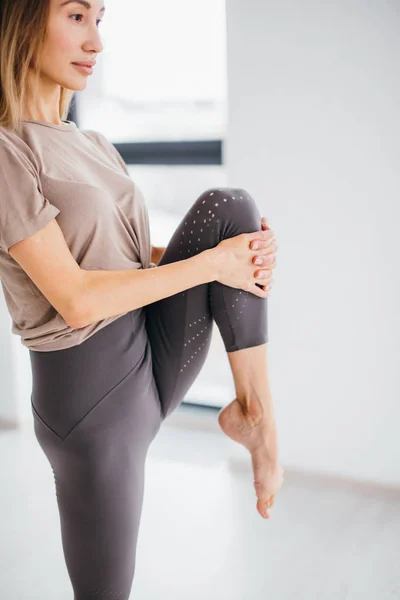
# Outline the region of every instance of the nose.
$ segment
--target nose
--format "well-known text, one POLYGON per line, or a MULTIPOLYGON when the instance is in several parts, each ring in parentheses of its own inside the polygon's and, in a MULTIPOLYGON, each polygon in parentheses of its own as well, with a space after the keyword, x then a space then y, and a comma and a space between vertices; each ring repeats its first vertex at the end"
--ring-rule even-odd
POLYGON ((84 50, 90 54, 91 53, 97 54, 103 51, 103 45, 101 39, 100 33, 97 27, 96 26, 93 33, 94 34, 89 37, 91 38, 87 40, 84 45, 84 50))

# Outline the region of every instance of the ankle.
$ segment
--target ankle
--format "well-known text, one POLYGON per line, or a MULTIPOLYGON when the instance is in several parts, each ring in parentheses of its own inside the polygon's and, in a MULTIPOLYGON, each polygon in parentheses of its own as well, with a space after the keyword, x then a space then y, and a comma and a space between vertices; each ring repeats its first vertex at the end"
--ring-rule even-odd
POLYGON ((263 396, 258 395, 253 390, 250 392, 246 392, 236 393, 236 398, 242 407, 244 414, 248 417, 264 423, 265 426, 269 429, 273 429, 276 427, 275 418, 272 400, 270 393, 268 393, 263 396))
POLYGON ((254 459, 257 459, 267 461, 271 468, 278 464, 278 453, 277 434, 276 428, 272 429, 267 429, 263 430, 262 434, 255 436, 249 448, 252 453, 254 459))

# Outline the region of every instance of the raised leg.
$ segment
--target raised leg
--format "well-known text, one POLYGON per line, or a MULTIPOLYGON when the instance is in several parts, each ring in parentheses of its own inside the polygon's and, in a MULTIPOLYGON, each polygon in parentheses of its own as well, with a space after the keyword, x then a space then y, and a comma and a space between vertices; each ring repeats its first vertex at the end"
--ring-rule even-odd
MULTIPOLYGON (((231 438, 249 447, 255 469, 255 477, 260 495, 259 508, 261 513, 261 504, 266 502, 265 494, 267 490, 264 480, 266 474, 260 448, 265 444, 266 438, 263 426, 257 429, 250 437, 238 439, 237 427, 251 427, 253 423, 249 416, 261 422, 260 410, 267 411, 269 397, 266 391, 267 300, 248 292, 227 286, 215 281, 209 284, 200 285, 146 306, 146 325, 152 349, 153 370, 165 419, 180 404, 205 362, 211 338, 213 324, 215 320, 221 334, 231 365, 239 400, 248 404, 249 409, 241 422, 237 409, 240 405, 235 398, 236 408, 225 410, 220 420, 221 427, 231 438)), ((183 218, 173 235, 158 266, 185 259, 215 246, 222 240, 244 233, 251 233, 261 229, 261 216, 254 200, 245 189, 213 188, 202 193, 183 218)))

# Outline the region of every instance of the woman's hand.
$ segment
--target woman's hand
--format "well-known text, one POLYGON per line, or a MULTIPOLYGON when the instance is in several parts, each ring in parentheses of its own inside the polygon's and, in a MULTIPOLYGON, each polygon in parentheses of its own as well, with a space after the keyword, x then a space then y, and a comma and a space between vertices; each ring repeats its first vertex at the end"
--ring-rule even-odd
MULTIPOLYGON (((268 250, 266 254, 262 256, 253 256, 253 263, 260 267, 255 273, 256 277, 260 270, 268 272, 270 275, 269 286, 269 290, 271 290, 273 281, 272 272, 276 266, 276 251, 278 247, 274 234, 274 243, 270 244, 269 245, 267 241, 260 239, 253 240, 250 245, 250 249, 256 249, 254 244, 258 243, 260 248, 266 249, 268 246, 268 250)), ((264 217, 262 217, 261 222, 261 228, 263 232, 267 230, 272 231, 269 226, 267 219, 264 217)))
POLYGON ((255 268, 254 259, 260 257, 264 260, 264 257, 270 253, 271 247, 275 247, 275 241, 274 234, 271 230, 263 228, 261 232, 241 234, 221 241, 218 245, 211 249, 216 274, 215 279, 220 282, 231 287, 242 289, 262 298, 268 297, 272 270, 264 268, 262 270, 255 268), (258 241, 261 246, 259 249, 252 249, 253 242, 258 241))

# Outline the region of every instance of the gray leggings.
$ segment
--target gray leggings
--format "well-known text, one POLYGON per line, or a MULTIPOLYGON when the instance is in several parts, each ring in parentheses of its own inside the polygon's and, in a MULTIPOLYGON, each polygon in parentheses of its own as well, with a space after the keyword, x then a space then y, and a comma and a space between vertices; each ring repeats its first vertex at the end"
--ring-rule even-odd
MULTIPOLYGON (((143 499, 145 461, 149 446, 164 420, 181 402, 203 366, 210 345, 213 321, 217 323, 227 352, 267 343, 267 300, 244 291, 215 282, 203 284, 127 313, 101 329, 77 346, 50 352, 29 351, 32 370, 32 393, 31 398, 35 435, 53 470, 65 561, 74 592, 74 600, 128 600, 134 578, 136 550, 143 499)), ((224 239, 261 230, 261 216, 253 198, 244 189, 214 188, 205 191, 191 206, 174 233, 159 265, 176 262, 215 246, 224 239)))

